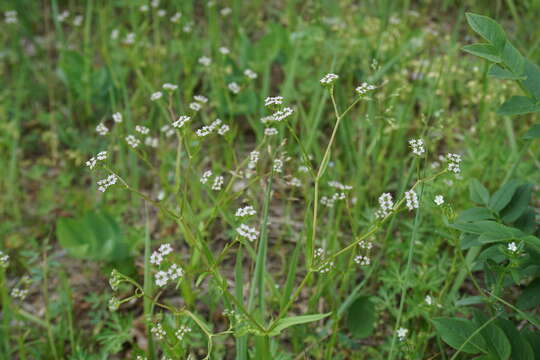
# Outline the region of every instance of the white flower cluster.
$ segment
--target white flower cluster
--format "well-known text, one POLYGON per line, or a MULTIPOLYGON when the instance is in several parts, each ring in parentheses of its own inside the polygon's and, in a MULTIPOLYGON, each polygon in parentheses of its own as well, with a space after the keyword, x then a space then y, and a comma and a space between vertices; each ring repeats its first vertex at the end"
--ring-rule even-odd
POLYGON ((369 250, 373 247, 373 243, 369 241, 365 240, 361 240, 358 245, 362 248, 365 249, 369 250))
POLYGON ((279 159, 275 159, 273 162, 273 171, 278 173, 282 173, 283 171, 283 160, 279 159))
POLYGON ((250 69, 246 69, 245 71, 244 69, 244 75, 250 79, 256 79, 258 77, 257 73, 250 69))
POLYGON ((397 336, 400 341, 404 341, 406 338, 408 334, 409 330, 405 328, 401 327, 397 330, 397 336))
POLYGON ((0 267, 3 268, 7 268, 9 265, 9 255, 6 254, 0 250, 0 267))
POLYGON ((283 102, 283 97, 281 96, 278 96, 274 97, 267 97, 265 100, 265 106, 267 107, 273 105, 281 105, 283 102))
POLYGON ((241 224, 236 230, 237 233, 242 237, 246 238, 250 241, 255 241, 258 237, 260 232, 256 230, 256 229, 245 224, 241 224))
POLYGON ((172 252, 173 250, 171 245, 167 243, 161 245, 158 250, 153 252, 150 257, 150 263, 157 266, 160 265, 164 258, 166 256, 172 252))
POLYGON ((339 190, 345 191, 347 190, 351 190, 353 186, 345 185, 337 181, 331 181, 327 183, 329 184, 328 185, 339 190))
POLYGON ((200 179, 200 181, 202 184, 206 184, 211 176, 212 176, 212 171, 210 170, 206 170, 208 171, 205 171, 200 179))
POLYGON ((180 12, 176 12, 170 19, 171 22, 175 23, 179 23, 180 19, 182 15, 180 12))
POLYGON ((376 89, 377 88, 373 85, 364 82, 354 90, 360 95, 363 95, 372 90, 376 89))
POLYGON ((422 139, 411 139, 410 141, 409 139, 409 144, 412 150, 413 154, 420 156, 425 153, 424 143, 422 139))
POLYGON ((448 166, 448 171, 450 171, 456 174, 459 174, 461 170, 460 167, 461 160, 461 156, 456 154, 450 153, 447 154, 448 166))
MULTIPOLYGON (((175 128, 181 128, 191 119, 189 116, 181 115, 177 120, 172 123, 172 126, 175 128)), ((163 127, 162 130, 163 132, 163 127)))
POLYGON ((4 11, 5 21, 7 23, 11 23, 9 24, 17 23, 18 19, 17 18, 17 11, 14 10, 4 11))
POLYGON ((320 79, 320 83, 324 85, 328 85, 333 83, 333 82, 339 78, 339 76, 335 74, 331 73, 328 73, 320 79))
POLYGON ((327 261, 329 262, 325 262, 318 270, 318 272, 322 274, 324 273, 328 273, 334 266, 334 262, 332 261, 327 261))
POLYGON ((139 139, 138 139, 133 135, 129 135, 125 137, 126 142, 127 142, 130 147, 135 148, 139 146, 141 142, 139 139))
POLYGON ((255 168, 260 156, 260 152, 258 151, 252 151, 249 156, 249 160, 248 167, 249 169, 253 169, 255 168))
POLYGON ((226 134, 230 129, 229 125, 225 124, 224 124, 218 129, 217 133, 222 136, 226 134))
POLYGON ((105 192, 109 186, 116 184, 117 180, 117 176, 113 174, 111 174, 106 178, 102 179, 97 182, 99 192, 105 192))
POLYGON ((155 101, 159 99, 163 96, 163 93, 159 91, 157 92, 152 93, 150 99, 151 101, 155 101))
POLYGON ((95 157, 91 157, 86 163, 86 167, 87 166, 92 170, 96 166, 98 161, 102 161, 107 159, 107 151, 100 151, 95 157))
POLYGON ((15 299, 25 300, 24 299, 28 294, 28 290, 26 289, 13 288, 11 292, 11 296, 15 299))
POLYGON ((199 64, 200 64, 207 67, 208 66, 210 65, 212 61, 211 58, 210 58, 206 56, 203 56, 198 59, 199 64))
POLYGON ((273 136, 278 134, 278 130, 276 128, 268 127, 270 128, 265 128, 264 133, 267 136, 273 136))
POLYGON ((224 182, 224 177, 220 175, 221 176, 216 176, 214 179, 214 181, 211 188, 213 189, 211 190, 217 191, 221 190, 222 187, 224 182))
POLYGON ((235 82, 232 82, 228 84, 228 87, 231 92, 235 94, 237 94, 239 93, 241 89, 239 85, 235 82))
POLYGON ((200 103, 196 102, 192 102, 189 104, 189 108, 194 111, 197 112, 201 110, 202 109, 202 105, 200 103))
POLYGON ((109 130, 103 123, 101 123, 96 126, 96 131, 99 135, 104 136, 108 134, 109 130))
POLYGON ((415 191, 411 189, 403 194, 405 195, 406 203, 406 207, 411 211, 418 208, 419 206, 418 199, 417 195, 415 191))
POLYGON ((151 328, 151 332, 158 340, 162 340, 165 338, 166 334, 166 333, 161 324, 162 323, 158 323, 151 328))
POLYGON ((166 83, 162 85, 162 88, 165 90, 171 91, 175 91, 178 87, 179 86, 174 84, 168 83, 166 83))
POLYGON ((117 112, 113 114, 112 117, 115 123, 121 123, 123 120, 122 114, 119 112, 117 112))
MULTIPOLYGON (((160 131, 164 133, 166 137, 170 137, 174 135, 175 131, 174 130, 171 126, 167 125, 165 125, 161 127, 160 131)), ((173 124, 174 126, 174 123, 173 124)))
POLYGON ((159 139, 156 137, 150 137, 150 136, 145 138, 145 145, 146 145, 150 147, 157 148, 159 143, 159 139))
POLYGON ((292 115, 292 114, 294 110, 293 109, 289 107, 286 107, 281 110, 276 111, 276 112, 271 115, 274 121, 280 122, 281 121, 292 115))
POLYGON ((210 125, 206 126, 206 125, 196 130, 196 134, 200 137, 204 137, 207 136, 217 129, 218 134, 223 135, 229 130, 229 126, 225 124, 222 125, 222 120, 218 118, 218 119, 214 120, 210 125))
POLYGON ((249 216, 256 215, 256 211, 253 206, 249 205, 241 208, 238 208, 235 215, 237 217, 244 217, 249 216))
POLYGON ((444 199, 443 195, 436 195, 434 199, 435 204, 439 206, 443 204, 444 203, 444 199))
POLYGON ((289 180, 288 185, 295 187, 301 187, 302 185, 302 184, 301 180, 295 177, 292 177, 290 181, 289 180))
POLYGON ((123 41, 123 43, 129 45, 134 43, 135 41, 135 37, 136 37, 135 33, 127 33, 123 41))
POLYGON ((507 248, 510 252, 515 253, 516 253, 518 249, 516 243, 514 242, 512 242, 508 244, 507 248))
POLYGON ((337 193, 334 193, 330 198, 326 196, 321 197, 320 201, 321 203, 322 204, 330 208, 332 208, 337 201, 346 199, 346 197, 345 193, 341 192, 337 193))
POLYGON ((393 196, 389 193, 384 193, 378 198, 379 206, 380 204, 380 209, 376 211, 375 215, 377 218, 381 218, 385 217, 389 214, 392 209, 394 205, 392 197, 393 196))
POLYGON ((226 47, 223 46, 218 49, 221 54, 226 55, 230 53, 230 50, 226 47))
POLYGON ((365 266, 370 265, 370 259, 368 256, 358 255, 354 257, 354 262, 361 266, 365 266))
POLYGON ((182 325, 177 331, 176 329, 175 336, 176 336, 178 340, 182 340, 187 333, 191 332, 191 328, 185 325, 182 325))
POLYGON ((274 121, 274 119, 272 115, 267 115, 269 116, 265 116, 260 119, 260 121, 261 123, 265 124, 269 122, 274 121))
POLYGON ((138 125, 135 126, 135 131, 144 135, 148 134, 150 130, 149 128, 144 126, 138 125))
POLYGON ((182 268, 176 264, 172 264, 169 268, 168 270, 159 270, 155 275, 155 281, 157 286, 162 287, 166 286, 169 281, 173 281, 183 276, 184 272, 182 268))
POLYGON ((208 98, 202 95, 196 95, 192 98, 194 98, 194 100, 202 104, 204 104, 208 102, 208 98))

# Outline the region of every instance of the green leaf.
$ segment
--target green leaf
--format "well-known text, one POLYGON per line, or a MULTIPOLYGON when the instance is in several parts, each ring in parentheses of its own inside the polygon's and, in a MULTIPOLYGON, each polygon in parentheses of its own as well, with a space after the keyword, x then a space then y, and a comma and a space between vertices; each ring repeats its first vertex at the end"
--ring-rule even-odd
POLYGON ((494 193, 489 203, 489 208, 495 212, 501 211, 511 200, 514 194, 519 186, 519 181, 511 180, 505 184, 494 193))
POLYGON ((495 219, 492 213, 489 209, 480 207, 475 207, 462 211, 456 219, 457 222, 472 222, 482 220, 486 220, 495 219))
POLYGON ((504 115, 511 116, 524 114, 536 112, 540 111, 540 105, 528 97, 522 96, 513 96, 501 105, 497 112, 500 115, 504 115))
POLYGON ((506 40, 504 48, 502 52, 502 60, 510 70, 515 76, 523 76, 525 60, 516 48, 507 40, 506 40))
POLYGON ((473 30, 485 39, 489 41, 493 46, 502 51, 506 41, 506 36, 504 31, 500 25, 495 21, 488 17, 471 13, 466 13, 466 17, 469 24, 473 30))
POLYGON ((517 302, 517 307, 523 310, 527 310, 532 309, 540 305, 540 278, 536 278, 524 289, 517 302))
POLYGON ((535 124, 527 131, 523 137, 523 139, 527 140, 534 139, 540 139, 540 124, 535 124))
POLYGON ((488 351, 486 343, 482 336, 478 333, 472 336, 476 329, 475 325, 469 320, 458 318, 436 318, 431 321, 434 323, 438 335, 449 345, 455 349, 461 349, 463 352, 471 354, 488 353, 488 351))
POLYGON ((535 221, 536 214, 534 209, 530 207, 528 207, 527 211, 518 219, 514 222, 513 226, 519 229, 523 232, 527 234, 533 234, 536 228, 536 219, 535 221))
POLYGON ((477 328, 483 327, 481 331, 481 334, 486 343, 486 345, 490 354, 501 360, 508 360, 511 353, 511 345, 503 330, 497 326, 493 321, 486 325, 491 320, 478 310, 474 312, 474 321, 477 328))
POLYGON ((537 65, 527 60, 525 62, 525 69, 524 73, 527 78, 523 81, 523 85, 532 95, 536 101, 540 101, 540 70, 537 65))
POLYGON ((516 75, 510 71, 501 67, 500 65, 496 64, 492 64, 489 69, 487 74, 488 76, 493 77, 500 79, 515 80, 521 80, 525 79, 525 76, 522 76, 516 75))
POLYGON ((503 61, 499 53, 495 47, 489 44, 479 43, 481 44, 475 44, 463 46, 462 50, 467 52, 473 55, 483 58, 492 62, 499 63, 503 61))
POLYGON ((60 244, 71 256, 82 259, 108 261, 118 261, 130 257, 130 247, 123 235, 118 225, 111 216, 100 212, 90 212, 79 218, 60 218, 57 223, 56 233, 60 244))
POLYGON ((511 359, 520 360, 534 360, 534 354, 530 345, 526 340, 524 336, 521 335, 512 322, 506 319, 497 319, 496 324, 503 330, 511 345, 511 359))
POLYGON ((521 237, 521 241, 522 239, 525 243, 527 245, 534 249, 535 251, 540 253, 540 238, 537 237, 532 235, 528 235, 528 236, 521 237))
POLYGON ((501 212, 502 220, 507 223, 516 221, 528 208, 528 205, 531 199, 532 184, 525 184, 518 187, 510 202, 501 212))
POLYGON ((490 196, 488 190, 476 179, 472 179, 469 183, 469 188, 470 198, 473 202, 486 205, 487 206, 489 202, 490 196))
POLYGON ((292 326, 318 321, 327 317, 332 313, 327 313, 325 314, 319 314, 305 315, 289 317, 281 319, 274 323, 274 325, 268 334, 270 336, 276 336, 280 334, 283 330, 292 326))
POLYGON ((366 296, 362 296, 357 299, 354 302, 349 308, 347 318, 347 327, 356 339, 366 338, 372 334, 377 317, 374 303, 366 296))
POLYGON ((485 233, 499 233, 503 232, 505 233, 509 233, 511 228, 493 221, 485 220, 472 222, 462 223, 458 222, 448 225, 451 227, 459 230, 463 232, 481 235, 485 233))

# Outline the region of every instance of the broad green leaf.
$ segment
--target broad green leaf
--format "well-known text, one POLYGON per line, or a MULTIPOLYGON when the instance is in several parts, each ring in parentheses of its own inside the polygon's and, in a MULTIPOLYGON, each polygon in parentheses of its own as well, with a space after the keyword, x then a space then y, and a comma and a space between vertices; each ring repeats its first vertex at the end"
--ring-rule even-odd
POLYGON ((292 326, 318 321, 327 317, 332 313, 328 313, 324 314, 317 314, 296 316, 284 318, 277 321, 274 325, 272 329, 268 334, 270 336, 276 336, 280 334, 283 330, 292 326))
POLYGON ((534 360, 534 354, 530 345, 526 340, 524 336, 517 330, 514 324, 510 321, 506 319, 497 319, 496 324, 499 327, 503 330, 511 345, 511 359, 528 360, 534 360))
POLYGON ((520 239, 526 242, 524 243, 534 249, 536 252, 540 252, 540 238, 537 237, 532 235, 527 235, 529 236, 524 236, 520 239))
POLYGON ((540 111, 540 104, 535 102, 528 97, 522 96, 513 96, 501 105, 497 112, 500 115, 504 115, 511 116, 524 114, 536 112, 540 111))
POLYGON ((123 235, 118 225, 113 218, 104 213, 98 212, 90 212, 79 218, 60 218, 57 223, 56 232, 60 245, 67 250, 70 255, 77 258, 93 260, 114 261, 125 259, 130 257, 130 247, 123 235))
POLYGON ((485 341, 489 352, 492 355, 496 358, 502 360, 508 360, 511 353, 511 345, 503 330, 496 325, 494 321, 488 322, 494 319, 489 319, 486 315, 476 309, 474 312, 474 322, 477 328, 483 327, 480 333, 485 341))
POLYGON ((488 76, 494 77, 499 79, 516 80, 521 80, 525 79, 525 76, 522 76, 516 75, 510 71, 501 67, 500 65, 496 64, 492 64, 489 69, 488 72, 488 76))
POLYGON ((488 205, 490 197, 488 190, 476 179, 472 179, 469 183, 469 187, 470 199, 476 203, 487 205, 488 205))
POLYGON ((534 209, 530 207, 528 207, 528 208, 524 214, 514 222, 513 226, 519 229, 526 234, 531 234, 535 231, 537 226, 536 223, 536 219, 535 221, 536 214, 534 209))
POLYGON ((471 45, 467 45, 463 47, 462 46, 462 50, 467 52, 473 55, 483 58, 492 62, 499 63, 503 61, 497 49, 493 46, 489 44, 473 44, 471 45))
POLYGON ((499 24, 491 18, 484 16, 472 13, 466 13, 466 17, 469 24, 473 30, 485 39, 489 41, 496 49, 502 50, 505 44, 506 38, 505 32, 499 24))
POLYGON ((436 318, 432 320, 439 336, 449 345, 455 349, 459 349, 463 352, 471 354, 488 353, 488 351, 486 343, 482 336, 478 333, 473 336, 476 329, 476 326, 469 320, 458 318, 446 318, 442 317, 440 318, 436 318))
POLYGON ((518 299, 517 304, 518 307, 523 310, 528 310, 540 306, 540 278, 537 278, 529 284, 523 291, 518 299))
POLYGON ((498 223, 494 221, 484 220, 479 221, 463 223, 457 222, 449 225, 449 226, 464 232, 469 233, 476 234, 480 235, 484 233, 499 233, 510 234, 512 230, 509 230, 510 228, 504 225, 498 223))
POLYGON ((507 40, 506 40, 504 48, 502 52, 502 60, 510 70, 515 76, 522 76, 524 72, 524 68, 525 60, 516 48, 507 40))
POLYGON ((525 184, 518 187, 510 202, 501 212, 502 220, 507 223, 516 221, 528 208, 528 205, 531 199, 532 184, 525 184))
POLYGON ((540 139, 540 124, 535 124, 527 131, 523 137, 523 139, 527 140, 534 139, 540 139))
POLYGON ((527 60, 526 59, 525 65, 525 69, 524 73, 527 78, 522 82, 524 87, 530 92, 537 102, 540 101, 540 70, 537 65, 527 60))
POLYGON ((349 308, 347 316, 347 327, 354 337, 358 339, 366 338, 372 334, 377 317, 374 303, 366 296, 362 296, 355 300, 354 302, 349 308))
POLYGON ((540 331, 531 332, 527 331, 522 331, 521 333, 525 339, 526 339, 533 350, 534 356, 535 354, 535 359, 539 359, 540 357, 540 331))
POLYGON ((479 235, 477 234, 466 233, 462 233, 460 237, 460 246, 462 250, 468 249, 475 246, 483 246, 481 245, 483 244, 478 241, 479 235))
POLYGON ((511 200, 514 194, 519 186, 519 182, 514 180, 507 182, 499 188, 493 195, 490 200, 488 207, 493 211, 498 212, 502 210, 511 200))
POLYGON ((495 219, 492 213, 489 209, 480 207, 475 207, 462 211, 456 219, 457 222, 472 222, 482 220, 486 220, 495 219))

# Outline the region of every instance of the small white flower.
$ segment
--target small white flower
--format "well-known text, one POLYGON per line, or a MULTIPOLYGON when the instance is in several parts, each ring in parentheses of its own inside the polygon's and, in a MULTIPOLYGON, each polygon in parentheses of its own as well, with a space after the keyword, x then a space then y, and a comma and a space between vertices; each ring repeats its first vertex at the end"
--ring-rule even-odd
POLYGON ((117 29, 113 29, 110 36, 112 40, 117 40, 119 36, 119 30, 117 29))
MULTIPOLYGON (((343 191, 350 190, 352 189, 352 186, 346 185, 343 184, 337 181, 331 181, 327 183, 329 184, 328 185, 332 187, 343 191)), ((307 170, 307 166, 305 171, 302 172, 306 172, 307 170)))
POLYGON ((230 50, 226 47, 221 47, 220 46, 219 51, 221 54, 226 55, 230 53, 230 50))
POLYGON ((151 254, 150 259, 150 263, 154 265, 160 265, 163 260, 163 254, 158 251, 155 251, 151 254))
POLYGON ((433 299, 430 295, 426 295, 425 299, 425 303, 429 306, 433 305, 433 299))
POLYGON ((254 169, 259 159, 260 153, 259 151, 252 151, 249 156, 249 160, 248 167, 250 169, 254 169))
POLYGON ((150 147, 157 148, 159 144, 159 139, 156 137, 150 137, 150 136, 145 138, 145 145, 149 146, 150 147))
POLYGON ((302 165, 298 167, 298 171, 302 173, 307 173, 309 170, 309 168, 307 167, 308 166, 302 165))
POLYGON ((151 328, 151 333, 159 340, 163 340, 166 335, 166 333, 160 323, 157 323, 156 325, 151 328))
POLYGON ((444 203, 444 199, 443 195, 436 195, 434 199, 435 204, 439 206, 443 204, 444 203))
POLYGON ((508 244, 507 248, 510 252, 515 253, 516 253, 518 249, 516 243, 514 242, 512 242, 508 244))
POLYGON ((148 12, 149 10, 149 6, 145 4, 146 5, 142 5, 139 7, 139 11, 144 12, 148 12))
POLYGON ((208 171, 205 171, 200 179, 200 181, 202 184, 206 184, 211 176, 212 176, 212 171, 210 170, 206 170, 208 171))
POLYGON ((183 325, 175 332, 175 336, 176 336, 178 340, 182 340, 190 331, 191 333, 191 328, 188 327, 184 325, 183 325))
POLYGON ((194 100, 200 103, 206 103, 208 102, 208 98, 202 95, 196 95, 192 98, 194 98, 194 100))
POLYGON ((363 82, 365 83, 363 83, 355 89, 358 94, 363 95, 369 91, 376 89, 376 87, 370 84, 363 82))
POLYGON ((98 161, 102 161, 107 159, 107 152, 105 151, 101 151, 95 156, 97 157, 92 157, 86 162, 86 166, 87 166, 92 170, 96 165, 98 161))
POLYGON ((155 281, 157 286, 161 287, 165 286, 168 282, 169 280, 169 276, 167 272, 160 270, 155 275, 155 281))
POLYGON ((145 135, 149 133, 150 129, 144 126, 138 125, 135 126, 135 131, 145 135))
POLYGON ((115 123, 121 123, 123 120, 122 114, 119 112, 117 112, 112 115, 112 116, 115 123))
POLYGON ((409 142, 410 146, 412 149, 413 154, 420 156, 425 152, 424 143, 422 139, 410 139, 409 142))
POLYGON ((113 174, 111 174, 106 178, 102 179, 97 182, 99 192, 105 192, 109 186, 116 184, 117 180, 117 176, 113 174))
POLYGON ((256 230, 256 229, 245 224, 241 224, 236 230, 238 234, 242 237, 246 238, 250 241, 253 241, 257 239, 259 235, 259 231, 256 230))
POLYGON ((326 74, 323 78, 320 79, 320 83, 324 85, 328 85, 333 83, 335 80, 339 78, 339 76, 335 74, 331 73, 328 73, 330 74, 326 74))
POLYGON ((229 90, 235 94, 238 94, 240 91, 241 90, 239 85, 236 82, 232 82, 228 84, 228 86, 229 90))
POLYGON ((63 22, 68 18, 70 14, 69 11, 65 10, 64 11, 60 13, 57 17, 58 22, 63 22))
POLYGON ((17 18, 17 11, 14 10, 4 11, 5 21, 6 23, 10 24, 17 23, 18 19, 17 18))
POLYGON ((123 43, 129 45, 134 43, 135 41, 135 33, 128 33, 125 38, 124 37, 123 43))
POLYGON ((235 215, 237 217, 244 217, 249 216, 256 215, 256 210, 250 205, 249 205, 242 208, 238 208, 235 215))
MULTIPOLYGON (((161 127, 160 131, 164 133, 166 137, 170 137, 174 135, 175 131, 169 125, 165 125, 161 127)), ((181 119, 178 120, 172 123, 172 125, 176 124, 178 125, 181 123, 177 122, 181 119)))
POLYGON ((166 15, 166 11, 163 9, 161 9, 157 11, 158 18, 159 17, 164 17, 166 15))
POLYGON ((209 66, 211 63, 212 62, 210 58, 205 56, 203 56, 198 59, 198 61, 199 63, 204 66, 209 66))
POLYGON ((456 174, 459 174, 461 170, 460 167, 461 160, 461 156, 456 154, 449 153, 447 154, 448 166, 448 171, 452 172, 456 174))
POLYGON ((267 136, 271 136, 276 135, 278 134, 278 130, 275 128, 271 128, 272 127, 268 128, 265 128, 264 133, 267 136))
POLYGON ((225 135, 230 129, 229 125, 225 124, 223 124, 218 130, 218 134, 223 136, 224 135, 225 135))
POLYGON ((159 2, 161 1, 158 0, 153 0, 151 1, 151 5, 153 8, 157 8, 159 6, 159 2))
POLYGON ((81 26, 82 23, 84 18, 82 15, 78 15, 74 18, 73 23, 73 25, 77 27, 81 26))
POLYGON ((257 73, 250 69, 246 69, 245 71, 244 69, 244 75, 250 79, 256 79, 258 77, 257 73))
POLYGON ((405 191, 406 206, 410 211, 418 208, 419 207, 418 198, 416 193, 414 190, 410 190, 406 192, 405 191))
POLYGON ((184 270, 179 266, 175 264, 172 264, 168 270, 168 274, 171 280, 176 280, 184 275, 184 270))
MULTIPOLYGON (((189 23, 187 24, 186 24, 182 27, 182 31, 185 33, 190 33, 192 30, 192 25, 193 24, 189 23)), ((208 66, 210 63, 211 62, 208 62, 208 66)))
POLYGON ((393 208, 394 204, 393 202, 392 195, 389 193, 384 193, 379 197, 378 201, 379 201, 380 208, 375 214, 377 218, 382 218, 387 216, 393 208))
POLYGON ((289 107, 286 107, 282 110, 276 111, 272 116, 275 122, 276 121, 281 121, 288 117, 292 114, 294 110, 293 109, 289 107))
POLYGON ((365 266, 370 265, 370 258, 367 256, 357 255, 354 259, 355 263, 360 264, 358 265, 365 266))
POLYGON ((175 23, 179 23, 180 19, 182 15, 180 12, 176 12, 170 19, 171 22, 175 23))
POLYGON ((295 187, 301 187, 302 185, 302 184, 301 180, 295 177, 292 177, 290 181, 289 180, 288 185, 295 187))
POLYGON ((232 11, 232 9, 228 7, 224 7, 226 8, 221 9, 220 14, 224 17, 229 15, 232 11))
POLYGON ((208 135, 212 132, 212 128, 208 126, 204 126, 196 130, 196 132, 197 136, 202 137, 204 137, 208 135))
POLYGON ((196 102, 192 102, 189 104, 189 108, 194 111, 198 112, 202 108, 200 104, 201 103, 196 102))
POLYGON ((153 92, 155 93, 151 94, 150 100, 153 101, 155 101, 161 98, 162 98, 163 94, 161 91, 157 91, 159 92, 153 92))
POLYGON ((96 131, 99 135, 104 136, 107 134, 108 134, 109 130, 103 123, 101 123, 96 126, 96 131))
POLYGON ((221 190, 222 186, 224 182, 224 177, 222 176, 216 176, 212 185, 212 190, 217 191, 221 190))
POLYGON ((29 290, 25 289, 14 288, 11 292, 11 296, 15 299, 25 300, 23 299, 28 295, 28 291, 29 290))
POLYGON ((273 171, 274 171, 278 173, 282 173, 283 169, 283 160, 279 159, 275 159, 273 162, 273 171))
POLYGON ((161 245, 160 246, 158 250, 163 256, 164 256, 168 255, 173 252, 173 248, 172 247, 169 243, 166 243, 161 245))
POLYGON ((406 338, 409 331, 408 329, 402 327, 397 330, 397 334, 398 338, 400 341, 404 341, 406 338))
POLYGON ((4 252, 0 251, 0 267, 4 268, 4 269, 8 267, 9 265, 9 255, 5 254, 4 252))
POLYGON ((267 107, 273 105, 281 105, 283 102, 283 97, 281 96, 278 96, 274 97, 267 97, 265 100, 265 106, 267 107))
POLYGON ((162 85, 162 88, 165 90, 173 91, 177 89, 178 87, 179 86, 174 84, 168 83, 166 83, 162 85))
POLYGON ((138 139, 133 135, 129 135, 125 137, 126 142, 127 142, 130 147, 135 148, 139 146, 141 141, 138 139))
POLYGON ((362 248, 365 249, 370 250, 373 246, 372 242, 364 240, 361 240, 358 245, 362 248))
POLYGON ((175 128, 182 128, 185 124, 187 122, 191 119, 190 118, 189 116, 181 115, 177 120, 172 123, 172 126, 175 128))

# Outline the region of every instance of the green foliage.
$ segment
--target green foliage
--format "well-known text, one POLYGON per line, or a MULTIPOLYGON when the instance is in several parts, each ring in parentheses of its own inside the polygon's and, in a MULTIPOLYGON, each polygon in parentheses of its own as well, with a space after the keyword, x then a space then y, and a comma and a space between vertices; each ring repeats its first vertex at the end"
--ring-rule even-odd
POLYGON ((355 338, 360 339, 368 337, 373 333, 376 321, 377 321, 377 313, 375 307, 375 305, 369 297, 365 296, 361 296, 352 303, 348 310, 347 319, 347 327, 353 336, 355 338))

